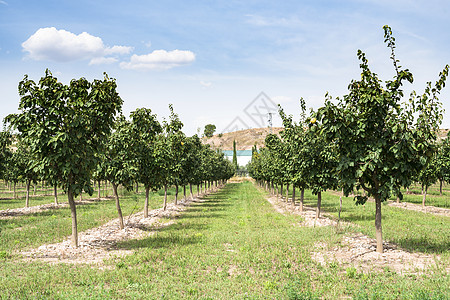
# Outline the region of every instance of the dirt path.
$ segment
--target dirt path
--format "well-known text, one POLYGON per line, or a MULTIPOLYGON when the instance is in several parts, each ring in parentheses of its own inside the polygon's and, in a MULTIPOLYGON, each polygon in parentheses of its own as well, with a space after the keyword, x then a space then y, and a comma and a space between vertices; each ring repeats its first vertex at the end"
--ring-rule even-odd
MULTIPOLYGON (((437 255, 431 255, 423 253, 411 253, 401 249, 397 245, 387 242, 383 242, 384 253, 380 253, 376 252, 376 240, 362 234, 349 232, 345 234, 340 244, 336 245, 332 248, 329 248, 328 244, 323 242, 317 242, 311 255, 314 260, 323 265, 334 262, 338 263, 342 266, 347 268, 352 267, 360 271, 382 270, 388 268, 400 274, 418 274, 429 268, 439 268, 441 258, 437 255)), ((304 221, 296 225, 312 227, 329 226, 337 226, 337 222, 329 217, 327 213, 321 213, 321 216, 316 222, 315 217, 315 208, 304 206, 303 212, 298 211, 300 208, 298 204, 294 206, 291 201, 289 202, 282 201, 274 196, 265 197, 280 214, 294 214, 302 216, 304 221)), ((341 226, 354 227, 358 227, 355 223, 341 222, 341 226)), ((446 272, 450 273, 450 267, 446 267, 446 272)), ((346 270, 351 273, 351 268, 346 270)))
POLYGON ((397 203, 394 201, 389 201, 388 205, 394 207, 410 210, 426 213, 443 216, 450 217, 450 209, 443 208, 432 206, 425 206, 423 209, 422 205, 419 205, 407 202, 403 202, 397 203))
MULTIPOLYGON (((410 210, 426 213, 431 214, 445 216, 450 217, 450 209, 442 208, 434 206, 425 206, 425 208, 424 209, 421 205, 415 204, 408 202, 403 202, 397 203, 396 201, 388 200, 388 205, 394 207, 410 210)), ((327 191, 337 196, 341 196, 341 192, 333 191, 327 191)), ((368 201, 373 202, 373 198, 369 198, 368 201)))
MULTIPOLYGON (((337 226, 337 221, 333 220, 327 213, 321 212, 320 216, 316 221, 316 209, 312 207, 307 206, 303 206, 303 212, 300 211, 300 206, 297 202, 295 206, 292 203, 292 198, 289 198, 289 203, 275 196, 271 196, 266 198, 274 207, 278 212, 284 215, 288 213, 303 216, 304 221, 298 225, 303 226, 311 227, 332 226, 337 226)), ((347 226, 356 226, 350 223, 341 221, 340 224, 347 226)))
POLYGON ((37 248, 20 252, 26 261, 38 260, 51 263, 95 264, 101 268, 105 259, 124 256, 132 254, 135 251, 127 249, 120 249, 116 246, 119 242, 134 239, 143 239, 154 235, 160 228, 168 226, 174 223, 174 219, 187 209, 192 203, 206 201, 201 198, 194 198, 194 200, 179 200, 177 205, 170 203, 165 211, 162 208, 149 211, 149 218, 143 218, 143 211, 130 216, 124 217, 125 229, 119 230, 119 220, 115 219, 99 227, 93 228, 78 234, 79 244, 79 248, 74 248, 71 244, 69 236, 63 242, 43 245, 37 248))
MULTIPOLYGON (((20 216, 47 211, 45 210, 58 209, 68 207, 68 203, 63 202, 57 205, 53 203, 46 204, 35 206, 18 208, 12 209, 0 210, 0 219, 7 219, 20 216)), ((77 205, 93 203, 100 201, 110 200, 114 198, 100 198, 100 200, 97 198, 90 198, 92 199, 87 199, 79 201, 75 201, 77 205)))

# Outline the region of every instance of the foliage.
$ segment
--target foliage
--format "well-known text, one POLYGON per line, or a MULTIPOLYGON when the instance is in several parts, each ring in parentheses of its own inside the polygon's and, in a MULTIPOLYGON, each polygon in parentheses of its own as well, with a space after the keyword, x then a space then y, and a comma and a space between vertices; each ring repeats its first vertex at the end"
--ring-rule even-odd
POLYGON ((103 80, 95 80, 91 83, 84 78, 74 79, 66 86, 51 75, 50 70, 46 70, 45 75, 37 84, 26 75, 19 84, 20 106, 21 113, 9 115, 5 120, 20 132, 24 142, 28 145, 31 155, 36 158, 33 162, 33 169, 50 177, 48 170, 52 170, 52 178, 58 178, 68 195, 72 210, 74 241, 76 246, 76 213, 73 198, 83 190, 91 194, 90 176, 98 161, 97 153, 101 152, 104 140, 109 133, 113 124, 116 113, 121 110, 122 100, 116 91, 116 83, 114 79, 110 79, 106 74, 103 80))
POLYGON ((213 136, 216 129, 216 126, 213 124, 207 124, 204 129, 204 136, 208 137, 209 138, 213 136))
POLYGON ((395 43, 390 27, 384 26, 385 41, 391 50, 391 57, 396 73, 394 79, 386 81, 384 88, 377 75, 370 70, 367 59, 362 51, 358 49, 358 56, 360 60, 361 80, 353 80, 349 86, 349 94, 338 100, 337 104, 332 103, 329 97, 326 101, 325 106, 318 111, 315 118, 322 123, 329 142, 336 144, 339 158, 338 170, 342 181, 345 195, 349 195, 355 189, 362 189, 366 192, 366 196, 356 196, 357 204, 365 203, 368 197, 374 197, 376 202, 377 251, 382 252, 381 243, 381 208, 380 203, 388 199, 392 193, 402 196, 399 187, 404 186, 409 186, 416 175, 427 165, 433 153, 434 142, 442 117, 442 110, 437 98, 440 91, 444 86, 448 71, 447 65, 433 88, 429 82, 423 95, 419 96, 412 92, 409 102, 402 106, 400 102, 403 96, 402 86, 405 81, 413 82, 413 74, 407 69, 402 69, 394 55, 395 43))

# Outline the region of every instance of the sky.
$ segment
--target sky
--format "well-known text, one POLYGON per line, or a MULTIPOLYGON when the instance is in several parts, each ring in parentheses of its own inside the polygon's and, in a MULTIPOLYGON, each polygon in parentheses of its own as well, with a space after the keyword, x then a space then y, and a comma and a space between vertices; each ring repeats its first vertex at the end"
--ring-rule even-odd
MULTIPOLYGON (((28 1, 0 0, 0 119, 17 111, 20 99, 17 90, 18 84, 26 74, 36 82, 44 75, 47 68, 62 82, 69 83, 72 78, 102 79, 104 72, 116 79, 119 93, 124 102, 122 110, 125 115, 140 107, 150 108, 161 120, 169 115, 169 103, 183 122, 185 134, 193 135, 210 123, 217 126, 217 132, 256 127, 268 126, 268 112, 272 112, 272 126, 280 126, 280 121, 275 111, 275 105, 280 104, 287 114, 293 114, 295 119, 300 113, 299 99, 304 97, 307 107, 316 109, 322 106, 327 92, 333 97, 343 97, 352 79, 360 78, 359 62, 356 55, 359 48, 366 53, 371 69, 383 80, 392 79, 395 73, 384 39, 383 24, 391 26, 396 42, 396 56, 402 66, 414 73, 414 84, 405 86, 406 96, 414 89, 421 95, 427 81, 436 81, 444 66, 450 63, 450 0, 399 0, 395 1, 379 0, 232 1, 134 1, 96 0, 61 1, 52 0, 28 1)), ((450 128, 450 85, 439 95, 445 111, 442 128, 450 128)))

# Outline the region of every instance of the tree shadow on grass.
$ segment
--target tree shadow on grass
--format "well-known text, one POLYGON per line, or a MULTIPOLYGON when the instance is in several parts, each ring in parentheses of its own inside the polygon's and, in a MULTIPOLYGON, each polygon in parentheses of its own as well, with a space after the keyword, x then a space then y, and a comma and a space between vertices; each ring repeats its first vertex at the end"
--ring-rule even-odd
POLYGON ((442 254, 447 253, 450 248, 450 240, 442 240, 442 242, 431 242, 425 238, 421 237, 422 238, 416 238, 404 237, 406 238, 401 238, 393 240, 393 241, 402 248, 410 252, 421 252, 435 254, 442 254))
POLYGON ((136 239, 120 242, 113 246, 116 247, 114 248, 132 250, 132 249, 149 248, 153 249, 162 248, 169 248, 175 246, 182 246, 199 243, 203 238, 203 232, 209 228, 211 222, 215 219, 223 217, 223 214, 214 213, 214 211, 222 210, 229 205, 220 201, 216 194, 213 200, 205 202, 199 202, 190 207, 180 216, 176 218, 176 223, 167 226, 156 228, 148 228, 146 230, 158 233, 143 239, 136 239), (202 220, 200 219, 209 220, 204 223, 198 223, 195 219, 202 220), (217 206, 217 210, 213 208, 217 206))

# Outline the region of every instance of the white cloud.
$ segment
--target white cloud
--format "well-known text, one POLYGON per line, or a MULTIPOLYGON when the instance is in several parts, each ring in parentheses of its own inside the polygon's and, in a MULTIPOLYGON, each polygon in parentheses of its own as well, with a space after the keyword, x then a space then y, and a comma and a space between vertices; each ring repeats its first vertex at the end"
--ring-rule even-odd
POLYGON ((161 50, 157 50, 145 55, 132 55, 130 62, 123 62, 119 65, 124 69, 145 70, 159 69, 162 70, 168 69, 179 66, 186 65, 195 61, 195 55, 192 51, 176 50, 171 51, 161 50))
POLYGON ((258 15, 248 14, 246 15, 245 15, 247 23, 256 26, 264 27, 271 26, 278 26, 285 27, 300 26, 304 24, 297 18, 272 18, 260 16, 258 15))
POLYGON ((106 64, 110 64, 114 63, 118 61, 118 59, 113 57, 97 57, 90 60, 89 65, 95 65, 106 64))
POLYGON ((293 100, 291 97, 285 96, 275 96, 270 99, 277 104, 285 103, 290 102, 294 101, 293 100))
POLYGON ((0 0, 0 4, 7 5, 8 5, 8 3, 4 1, 0 0))
POLYGON ((127 54, 131 53, 133 51, 133 47, 125 46, 113 46, 113 47, 105 49, 105 55, 120 54, 120 55, 127 54))
POLYGON ((200 84, 205 88, 209 88, 212 87, 212 83, 211 82, 201 81, 200 80, 200 84))
POLYGON ((110 63, 113 59, 104 57, 105 55, 122 54, 127 54, 132 51, 132 47, 120 46, 106 47, 100 37, 93 36, 88 33, 84 32, 78 35, 65 30, 58 30, 52 27, 38 29, 32 36, 22 43, 23 51, 28 53, 26 57, 36 60, 47 60, 63 62, 90 59, 92 64, 93 61, 98 63, 102 61, 110 63))

